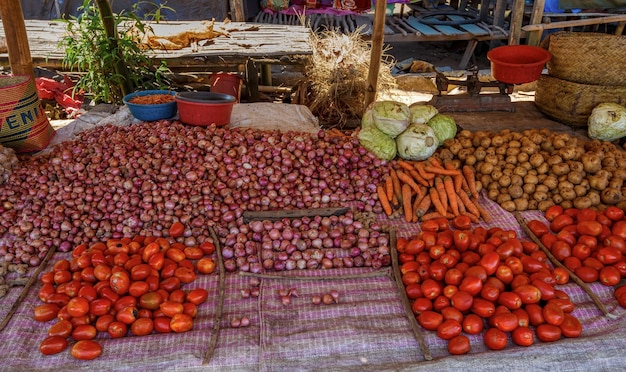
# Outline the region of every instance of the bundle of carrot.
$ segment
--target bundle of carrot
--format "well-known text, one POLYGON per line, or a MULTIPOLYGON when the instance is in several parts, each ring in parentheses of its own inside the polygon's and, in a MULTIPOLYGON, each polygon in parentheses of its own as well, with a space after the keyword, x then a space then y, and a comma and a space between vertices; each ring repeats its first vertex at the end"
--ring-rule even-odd
POLYGON ((491 221, 490 215, 478 202, 479 192, 473 169, 466 165, 459 169, 452 161, 446 161, 442 164, 438 159, 432 157, 422 162, 414 161, 398 160, 392 164, 389 175, 382 184, 377 186, 377 194, 384 211, 389 217, 395 212, 403 214, 407 222, 425 221, 436 218, 444 218, 451 219, 460 215, 467 215, 472 222, 478 222, 481 217, 486 223, 491 221))

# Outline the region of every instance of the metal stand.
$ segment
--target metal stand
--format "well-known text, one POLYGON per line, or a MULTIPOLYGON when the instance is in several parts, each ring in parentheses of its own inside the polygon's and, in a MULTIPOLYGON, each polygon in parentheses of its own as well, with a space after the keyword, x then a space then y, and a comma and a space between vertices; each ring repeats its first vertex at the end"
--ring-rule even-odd
POLYGON ((468 112, 501 111, 514 112, 515 109, 510 99, 509 95, 513 90, 513 85, 495 81, 483 82, 479 80, 477 67, 471 69, 472 74, 467 76, 466 80, 458 80, 450 79, 441 73, 437 71, 436 84, 440 94, 433 97, 429 103, 442 112, 468 112), (453 95, 442 95, 442 92, 447 91, 450 84, 466 87, 468 93, 453 95), (499 88, 499 93, 480 93, 484 87, 499 88))

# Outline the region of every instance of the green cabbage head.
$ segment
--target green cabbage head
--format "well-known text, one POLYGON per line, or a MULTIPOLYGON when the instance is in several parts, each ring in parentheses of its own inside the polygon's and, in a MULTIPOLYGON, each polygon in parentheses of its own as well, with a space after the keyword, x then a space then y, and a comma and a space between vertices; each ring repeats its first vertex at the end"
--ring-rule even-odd
POLYGON ((447 140, 455 137, 457 131, 457 127, 455 121, 452 117, 442 114, 437 114, 427 122, 427 125, 433 129, 436 136, 440 144, 447 140))
POLYGON ((397 149, 395 140, 379 130, 378 130, 376 126, 371 124, 371 116, 366 113, 363 118, 362 127, 358 134, 358 138, 361 145, 380 159, 389 161, 395 158, 397 153, 397 149))
POLYGON ((588 119, 588 133, 590 138, 608 141, 612 141, 626 136, 626 107, 620 105, 616 103, 601 103, 594 108, 588 119))
POLYGON ((379 101, 372 104, 370 107, 372 114, 373 122, 379 130, 391 137, 394 138, 404 131, 409 126, 410 111, 407 105, 401 102, 391 101, 379 101))
POLYGON ((401 134, 396 138, 397 150, 400 157, 407 160, 415 160, 420 161, 429 158, 435 151, 439 145, 439 142, 432 128, 424 124, 412 124, 401 134))
POLYGON ((436 107, 432 106, 433 105, 422 104, 418 102, 410 105, 409 107, 410 111, 410 124, 425 124, 435 116, 435 115, 439 113, 436 107))

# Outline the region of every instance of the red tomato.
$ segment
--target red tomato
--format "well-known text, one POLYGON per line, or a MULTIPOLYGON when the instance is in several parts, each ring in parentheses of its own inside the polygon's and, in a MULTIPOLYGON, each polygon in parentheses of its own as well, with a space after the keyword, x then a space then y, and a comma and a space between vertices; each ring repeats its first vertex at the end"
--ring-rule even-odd
POLYGON ((114 321, 109 324, 107 331, 109 335, 113 338, 120 338, 126 336, 128 329, 126 324, 118 321, 114 321))
POLYGON ((187 293, 186 297, 186 301, 190 302, 196 305, 199 305, 205 301, 208 297, 208 293, 205 289, 201 288, 196 288, 187 293))
POLYGON ((94 300, 89 303, 89 313, 96 316, 101 316, 109 313, 113 305, 110 299, 104 298, 99 298, 94 300))
POLYGON ((532 330, 525 326, 523 327, 519 327, 513 330, 511 335, 513 341, 516 345, 523 346, 531 346, 534 342, 534 334, 532 330))
POLYGON ((48 336, 60 336, 66 338, 70 336, 72 332, 73 326, 71 322, 67 320, 59 320, 59 321, 51 326, 48 331, 48 336))
POLYGON ((424 231, 435 232, 439 231, 439 225, 437 221, 433 219, 432 220, 428 220, 421 223, 420 226, 421 230, 424 231))
POLYGON ((47 303, 49 304, 43 304, 38 306, 34 308, 34 314, 33 319, 40 322, 46 322, 56 318, 58 313, 59 313, 60 307, 55 304, 47 303))
POLYGON ((74 344, 71 350, 71 354, 74 358, 82 360, 91 360, 96 358, 101 355, 102 351, 102 347, 98 342, 91 340, 81 340, 74 344))
POLYGON ((529 317, 529 321, 530 325, 535 326, 535 327, 545 323, 545 320, 543 316, 543 311, 542 307, 537 304, 527 304, 524 308, 528 314, 529 317))
POLYGON ((545 320, 547 324, 550 324, 558 326, 563 322, 564 318, 564 312, 562 308, 553 302, 547 302, 543 307, 542 313, 545 320))
POLYGON ((405 253, 411 255, 416 255, 420 253, 424 250, 425 246, 425 244, 424 240, 415 238, 417 239, 413 239, 408 242, 405 249, 405 253))
POLYGON ((492 350, 501 350, 505 348, 507 343, 507 334, 497 328, 489 328, 485 333, 483 339, 484 342, 487 347, 492 350))
POLYGON ((447 270, 444 278, 444 282, 449 285, 452 285, 457 286, 461 283, 464 274, 459 270, 456 268, 451 268, 447 270))
POLYGON ((623 221, 618 221, 614 223, 611 229, 611 233, 620 237, 623 239, 626 239, 626 221, 621 220, 623 221))
POLYGON ((543 342, 551 342, 559 340, 561 337, 561 330, 558 326, 550 324, 542 324, 536 327, 536 332, 537 338, 543 342))
POLYGON ((474 265, 467 269, 464 274, 466 277, 470 276, 474 276, 480 278, 481 282, 485 282, 486 281, 488 276, 485 270, 482 266, 476 265, 474 265))
POLYGON ((619 262, 623 257, 622 253, 618 248, 610 247, 605 246, 597 250, 597 258, 602 264, 606 265, 610 265, 619 262))
POLYGON ((447 347, 450 354, 455 355, 460 355, 465 354, 469 352, 471 348, 470 341, 468 337, 464 335, 458 335, 448 340, 448 344, 447 347))
POLYGON ((133 281, 140 281, 144 280, 149 276, 151 275, 153 269, 149 264, 143 263, 135 266, 131 268, 130 274, 133 281))
POLYGON ((618 221, 624 218, 624 211, 621 209, 617 207, 613 206, 609 206, 604 212, 604 213, 607 217, 613 221, 618 221))
POLYGON ((511 310, 517 309, 521 307, 523 303, 521 296, 515 292, 505 291, 501 292, 498 298, 498 304, 502 305, 511 310))
POLYGON ((486 300, 493 302, 497 301, 498 298, 500 294, 500 290, 495 286, 490 284, 485 284, 481 290, 480 295, 480 297, 486 300))
POLYGON ((419 298, 423 296, 421 289, 421 285, 418 283, 411 283, 413 284, 406 285, 405 290, 407 297, 412 300, 419 298))
POLYGON ((82 297, 75 297, 70 299, 67 305, 67 311, 70 316, 75 317, 79 317, 85 315, 89 312, 90 308, 90 304, 88 300, 82 297))
POLYGON ((168 278, 161 281, 158 288, 162 288, 169 292, 171 292, 175 290, 180 288, 181 282, 179 278, 173 276, 168 278))
POLYGON ((607 286, 612 286, 616 285, 620 282, 621 278, 620 271, 616 267, 612 266, 606 266, 600 270, 598 277, 601 283, 607 286))
POLYGON ((574 272, 583 282, 587 283, 591 283, 597 281, 599 277, 599 271, 596 269, 592 267, 588 266, 582 266, 575 269, 574 272))
POLYGON ((420 313, 416 318, 418 322, 424 329, 433 331, 437 329, 443 322, 443 315, 437 312, 429 310, 425 310, 420 313))
POLYGON ((129 295, 130 295, 134 297, 139 297, 146 293, 148 293, 150 289, 150 287, 148 283, 144 281, 135 281, 130 284, 128 291, 129 295))
POLYGON ((492 316, 495 312, 495 307, 494 303, 484 299, 478 297, 473 299, 471 310, 472 313, 482 318, 488 318, 492 316))
POLYGON ((511 312, 517 316, 518 320, 518 326, 521 327, 528 327, 530 323, 529 322, 529 316, 527 312, 523 308, 519 308, 519 309, 512 310, 511 312))
POLYGON ((78 341, 83 340, 90 340, 96 337, 97 331, 96 327, 90 324, 83 324, 85 325, 80 325, 74 328, 71 335, 74 339, 78 341))
POLYGON ((190 260, 196 260, 201 259, 204 255, 204 254, 203 250, 198 247, 187 247, 182 251, 185 253, 185 257, 190 260))
POLYGON ((566 226, 571 225, 574 223, 574 219, 570 216, 566 214, 562 214, 557 216, 551 221, 550 225, 550 229, 554 232, 558 232, 564 228, 566 226))
POLYGON ((480 260, 478 264, 484 268, 487 274, 487 275, 491 275, 495 273, 497 268, 500 263, 500 256, 497 252, 493 251, 484 254, 480 260))
POLYGON ((113 305, 115 310, 119 312, 120 311, 124 308, 127 307, 136 307, 137 305, 137 300, 135 297, 128 295, 130 296, 125 296, 118 299, 113 305))
POLYGON ((139 318, 132 323, 130 329, 133 335, 138 336, 142 336, 146 335, 151 334, 154 328, 154 324, 152 319, 148 318, 139 318))
POLYGON ((461 334, 462 330, 461 324, 457 320, 449 319, 442 322, 437 329, 437 336, 445 340, 448 340, 461 334))
POLYGON ((128 325, 132 324, 138 317, 138 310, 136 307, 132 306, 128 306, 120 310, 116 313, 116 319, 117 321, 125 324, 128 325))
POLYGON ((559 326, 561 332, 564 337, 573 338, 579 337, 582 333, 582 325, 580 321, 575 317, 567 313, 564 313, 564 317, 563 321, 559 326))
POLYGON ((514 293, 518 294, 523 304, 538 303, 541 299, 541 291, 536 286, 532 285, 524 285, 514 288, 513 291, 514 293))
POLYGON ((501 312, 492 316, 491 323, 497 328, 505 332, 509 332, 514 330, 519 326, 518 319, 516 315, 510 312, 501 312))
POLYGON ((63 351, 67 348, 68 344, 66 337, 56 335, 54 336, 50 336, 43 340, 40 345, 40 352, 45 355, 51 355, 59 353, 63 351))
MULTIPOLYGON (((623 254, 625 254, 626 252, 626 240, 623 238, 616 235, 610 235, 603 240, 603 243, 605 247, 609 247, 617 249, 623 254)), ((594 248, 596 247, 591 247, 594 248)))
POLYGON ((463 331, 468 334, 480 334, 484 328, 484 322, 482 318, 475 314, 467 314, 464 318, 462 324, 463 331))
POLYGON ((170 325, 171 330, 178 333, 183 332, 190 331, 193 327, 193 319, 189 315, 182 313, 178 313, 180 314, 176 314, 171 318, 170 325))
POLYGON ((564 212, 564 208, 559 205, 553 205, 546 209, 545 213, 545 217, 548 221, 552 222, 558 216, 563 214, 564 212))
POLYGON ((177 221, 176 221, 170 226, 169 230, 169 234, 172 238, 176 238, 182 236, 183 232, 184 234, 185 227, 181 222, 177 221))
POLYGON ((454 228, 460 230, 469 230, 471 227, 471 221, 469 217, 465 215, 459 215, 452 220, 451 223, 454 228))
POLYGON ((110 285, 112 290, 116 293, 120 295, 126 294, 130 285, 130 277, 126 271, 117 271, 111 275, 110 280, 110 285))
POLYGON ((548 302, 557 304, 565 313, 571 313, 575 308, 575 304, 569 299, 558 298, 554 298, 548 301, 548 302))
POLYGON ((433 309, 433 305, 431 300, 423 297, 415 300, 412 305, 412 311, 416 314, 418 314, 424 311, 431 310, 433 309))
POLYGON ((171 332, 170 321, 171 323, 171 318, 162 316, 164 317, 158 317, 153 319, 153 322, 154 330, 159 333, 169 333, 171 332))
POLYGON ((471 308, 474 301, 472 294, 462 290, 458 290, 450 299, 450 305, 455 308, 462 312, 469 310, 471 308))
POLYGON ((100 332, 107 332, 108 330, 109 325, 115 320, 114 316, 111 314, 107 314, 102 316, 99 316, 95 324, 96 329, 100 332))
POLYGON ((436 281, 432 279, 427 279, 423 281, 421 286, 424 297, 431 300, 435 298, 441 294, 441 288, 440 284, 436 281))
POLYGON ((139 298, 138 303, 141 308, 151 310, 155 310, 159 308, 161 303, 164 301, 163 296, 158 292, 148 292, 143 295, 139 298))
POLYGON ((602 232, 602 225, 598 222, 594 220, 590 220, 586 221, 582 221, 577 224, 577 232, 582 235, 589 235, 594 237, 599 236, 602 232))

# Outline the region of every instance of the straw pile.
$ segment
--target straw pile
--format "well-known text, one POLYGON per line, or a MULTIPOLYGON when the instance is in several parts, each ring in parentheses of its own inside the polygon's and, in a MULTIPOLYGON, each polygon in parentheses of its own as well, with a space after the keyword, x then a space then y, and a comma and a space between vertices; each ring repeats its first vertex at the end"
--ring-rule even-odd
MULTIPOLYGON (((321 126, 325 128, 344 128, 353 127, 358 123, 364 111, 364 103, 367 86, 367 77, 369 72, 371 43, 361 38, 359 29, 349 35, 330 30, 312 36, 312 60, 305 73, 305 77, 300 82, 296 94, 298 103, 307 105, 314 115, 318 117, 321 126)), ((383 52, 377 90, 383 92, 395 87, 395 79, 391 76, 392 57, 383 52)))

